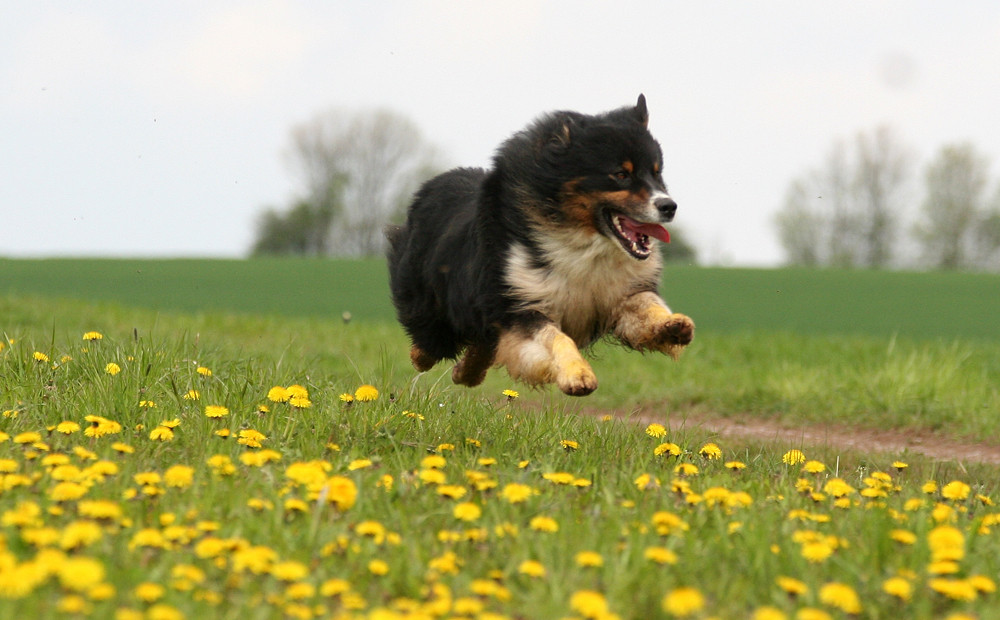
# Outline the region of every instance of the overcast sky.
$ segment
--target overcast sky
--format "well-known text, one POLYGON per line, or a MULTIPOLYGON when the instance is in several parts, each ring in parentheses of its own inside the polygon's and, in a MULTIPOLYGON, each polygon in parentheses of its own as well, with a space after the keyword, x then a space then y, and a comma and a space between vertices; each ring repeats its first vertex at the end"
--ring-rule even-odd
POLYGON ((1000 155, 1000 2, 843 1, 553 2, 334 2, 177 1, 63 2, 0 0, 0 256, 244 256, 252 242, 254 219, 263 207, 286 205, 300 189, 286 156, 292 126, 330 108, 388 107, 411 118, 452 165, 487 165, 497 144, 544 111, 563 108, 593 113, 633 103, 640 91, 648 97, 652 130, 665 150, 665 179, 680 206, 677 221, 709 262, 743 265, 776 264, 782 257, 771 222, 791 178, 820 163, 833 142, 888 123, 923 164, 944 144, 969 140, 995 161, 1000 155))

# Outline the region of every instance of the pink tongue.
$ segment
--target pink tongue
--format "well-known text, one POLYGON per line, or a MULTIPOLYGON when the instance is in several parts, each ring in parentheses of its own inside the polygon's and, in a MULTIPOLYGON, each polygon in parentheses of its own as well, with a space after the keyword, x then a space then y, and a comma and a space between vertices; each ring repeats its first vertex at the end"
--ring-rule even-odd
POLYGON ((655 238, 665 243, 670 243, 670 238, 669 232, 662 226, 657 224, 649 224, 637 222, 628 218, 622 217, 623 228, 655 238))

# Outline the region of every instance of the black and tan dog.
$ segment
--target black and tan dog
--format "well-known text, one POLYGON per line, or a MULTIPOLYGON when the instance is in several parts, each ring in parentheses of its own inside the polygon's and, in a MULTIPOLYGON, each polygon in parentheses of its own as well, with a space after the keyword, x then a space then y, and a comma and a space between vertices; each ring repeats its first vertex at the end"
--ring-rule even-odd
POLYGON ((458 359, 452 374, 454 382, 470 386, 481 384, 490 366, 505 366, 512 377, 535 385, 555 382, 567 395, 587 395, 597 388, 597 377, 579 350, 608 334, 634 349, 660 351, 675 357, 693 338, 694 324, 687 316, 673 313, 657 293, 662 262, 653 240, 670 241, 663 224, 671 221, 677 209, 662 180, 662 152, 649 130, 646 100, 641 94, 636 105, 595 116, 566 111, 547 114, 506 141, 496 153, 491 170, 458 168, 428 181, 417 193, 404 226, 390 229, 389 269, 392 295, 399 319, 412 340, 411 361, 418 370, 425 371, 442 359, 458 359))

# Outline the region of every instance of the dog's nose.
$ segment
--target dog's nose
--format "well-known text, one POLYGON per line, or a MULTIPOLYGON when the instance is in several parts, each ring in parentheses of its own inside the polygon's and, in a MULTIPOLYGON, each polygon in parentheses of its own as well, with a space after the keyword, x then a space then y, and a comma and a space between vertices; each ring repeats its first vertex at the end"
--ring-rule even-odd
POLYGON ((673 218, 677 209, 677 205, 675 201, 668 196, 658 198, 654 201, 654 205, 660 214, 662 219, 670 222, 673 218))

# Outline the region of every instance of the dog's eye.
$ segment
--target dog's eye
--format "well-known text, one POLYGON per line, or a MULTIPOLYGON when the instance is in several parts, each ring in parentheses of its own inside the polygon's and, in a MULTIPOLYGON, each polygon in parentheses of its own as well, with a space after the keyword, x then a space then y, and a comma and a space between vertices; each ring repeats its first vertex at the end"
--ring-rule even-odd
POLYGON ((630 177, 629 173, 623 169, 616 171, 612 176, 618 181, 627 181, 630 177))

